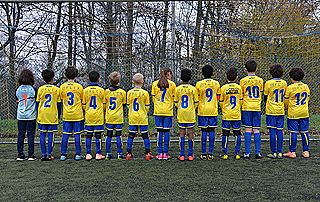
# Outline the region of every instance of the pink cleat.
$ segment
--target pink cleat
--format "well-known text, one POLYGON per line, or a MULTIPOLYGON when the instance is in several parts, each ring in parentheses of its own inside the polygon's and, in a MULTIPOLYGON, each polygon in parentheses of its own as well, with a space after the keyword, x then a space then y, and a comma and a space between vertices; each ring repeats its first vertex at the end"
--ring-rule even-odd
POLYGON ((105 156, 101 154, 96 154, 95 159, 97 160, 101 160, 105 159, 105 156))
POLYGON ((309 158, 310 156, 310 155, 309 151, 304 151, 302 154, 303 157, 305 158, 309 158))
POLYGON ((156 156, 156 157, 158 160, 162 160, 163 158, 163 154, 161 153, 156 156))
POLYGON ((294 152, 289 152, 282 155, 285 157, 290 158, 296 158, 296 153, 294 152))
POLYGON ((90 161, 92 159, 92 155, 90 154, 86 154, 86 158, 84 158, 88 161, 90 161))
POLYGON ((163 160, 168 160, 170 158, 168 154, 169 153, 164 153, 163 156, 163 160))

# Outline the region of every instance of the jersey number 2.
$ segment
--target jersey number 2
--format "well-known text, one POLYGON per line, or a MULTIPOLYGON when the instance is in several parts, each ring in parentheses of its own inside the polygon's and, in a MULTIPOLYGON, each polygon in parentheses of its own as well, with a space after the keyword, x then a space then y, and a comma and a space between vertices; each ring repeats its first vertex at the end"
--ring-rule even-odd
POLYGON ((44 107, 46 108, 50 108, 51 104, 50 101, 51 103, 52 98, 51 94, 46 94, 45 96, 46 102, 45 100, 44 107))

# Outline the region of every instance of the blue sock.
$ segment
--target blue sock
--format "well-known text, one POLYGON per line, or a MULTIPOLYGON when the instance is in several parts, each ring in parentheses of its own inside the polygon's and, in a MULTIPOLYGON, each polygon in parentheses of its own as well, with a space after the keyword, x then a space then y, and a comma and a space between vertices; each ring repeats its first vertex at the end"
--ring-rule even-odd
POLYGON ((207 136, 207 131, 202 130, 201 141, 201 148, 202 154, 206 154, 206 150, 207 136))
POLYGON ((273 155, 273 153, 276 153, 277 143, 276 137, 277 131, 275 128, 271 128, 269 129, 270 139, 270 149, 273 155))
POLYGON ((188 156, 193 156, 193 139, 188 139, 188 156))
POLYGON ((145 152, 146 154, 150 152, 150 140, 151 139, 147 138, 142 139, 144 140, 145 152))
POLYGON ((116 136, 117 151, 118 154, 122 154, 123 150, 122 152, 122 141, 121 136, 116 136))
POLYGON ((185 156, 185 137, 180 137, 180 156, 185 156))
POLYGON ((261 152, 261 136, 259 131, 258 133, 254 133, 254 137, 255 149, 255 154, 260 154, 261 152))
POLYGON ((164 153, 163 152, 163 132, 158 131, 157 148, 158 146, 157 150, 158 148, 158 154, 164 153))
POLYGON ((76 155, 81 155, 81 135, 79 134, 75 134, 74 137, 75 141, 75 145, 76 155))
POLYGON ((92 138, 90 137, 91 138, 87 137, 86 140, 86 154, 91 154, 91 146, 92 138))
POLYGON ((289 148, 290 152, 296 152, 297 140, 297 138, 298 134, 293 132, 291 132, 290 135, 289 148))
POLYGON ((132 147, 134 138, 132 137, 128 137, 127 144, 127 152, 130 153, 132 152, 132 147))
POLYGON ((244 136, 245 140, 245 154, 250 154, 251 148, 251 137, 252 133, 250 132, 245 132, 244 136))
POLYGON ((67 155, 68 142, 69 136, 68 134, 63 134, 61 144, 61 154, 63 155, 67 155))
POLYGON ((241 135, 239 135, 235 136, 236 140, 235 138, 236 143, 235 148, 235 155, 236 155, 240 153, 241 145, 241 135))
POLYGON ((97 138, 95 139, 96 141, 96 152, 97 154, 101 154, 102 153, 101 148, 101 139, 97 138))
POLYGON ((41 152, 43 156, 46 155, 46 133, 42 132, 40 132, 40 144, 41 152))
POLYGON ((54 136, 53 132, 49 132, 47 133, 48 135, 48 148, 47 153, 48 155, 52 155, 53 151, 53 147, 54 143, 53 140, 54 142, 54 136))
POLYGON ((303 152, 304 151, 309 151, 309 137, 308 132, 304 132, 306 133, 301 133, 302 139, 303 152))
POLYGON ((224 154, 227 154, 228 152, 228 136, 224 135, 222 137, 222 150, 224 154))
POLYGON ((170 138, 170 132, 169 131, 165 131, 164 134, 164 146, 163 153, 166 153, 167 154, 169 150, 170 138))
POLYGON ((107 136, 106 141, 106 153, 109 154, 111 153, 111 145, 112 137, 107 136))
POLYGON ((277 151, 278 153, 282 153, 283 141, 283 131, 281 130, 277 130, 277 151))
POLYGON ((209 146, 208 153, 212 155, 214 150, 215 136, 215 131, 213 130, 209 132, 209 146))

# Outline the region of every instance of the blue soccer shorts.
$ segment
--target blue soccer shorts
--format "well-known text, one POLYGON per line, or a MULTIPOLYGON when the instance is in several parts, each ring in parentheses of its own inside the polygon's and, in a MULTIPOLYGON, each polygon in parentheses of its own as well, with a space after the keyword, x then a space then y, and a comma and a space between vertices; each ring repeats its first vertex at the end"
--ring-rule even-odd
POLYGON ((303 133, 304 133, 308 132, 309 126, 309 118, 292 119, 289 119, 288 117, 287 121, 287 125, 289 132, 300 133, 298 132, 303 133))
POLYGON ((47 132, 57 132, 58 128, 58 124, 40 124, 39 122, 38 127, 39 131, 42 132, 46 133, 47 132))
POLYGON ((172 116, 155 116, 155 121, 156 129, 167 129, 167 130, 172 128, 172 116))
POLYGON ((129 125, 129 132, 132 133, 138 133, 140 130, 140 133, 147 133, 148 131, 148 125, 129 125))
POLYGON ((83 132, 84 128, 84 121, 63 121, 63 133, 66 134, 81 134, 83 132))
POLYGON ((230 129, 236 130, 240 130, 241 128, 241 121, 239 120, 232 121, 230 120, 222 120, 222 129, 225 130, 232 130, 230 129))
POLYGON ((88 133, 92 133, 103 132, 104 130, 104 126, 102 125, 94 125, 96 126, 89 125, 85 125, 85 131, 88 133))
POLYGON ((195 124, 196 123, 178 123, 180 129, 185 129, 194 128, 195 124))
POLYGON ((124 124, 108 124, 107 122, 106 126, 107 130, 111 130, 122 131, 123 125, 124 124))
POLYGON ((282 130, 284 127, 284 115, 280 115, 276 116, 272 115, 266 115, 266 120, 267 128, 274 128, 278 130, 282 130))
POLYGON ((218 117, 216 116, 198 116, 198 127, 201 128, 216 128, 217 126, 218 121, 218 117))
POLYGON ((247 128, 254 128, 259 129, 261 126, 261 112, 255 111, 242 111, 242 125, 247 128))

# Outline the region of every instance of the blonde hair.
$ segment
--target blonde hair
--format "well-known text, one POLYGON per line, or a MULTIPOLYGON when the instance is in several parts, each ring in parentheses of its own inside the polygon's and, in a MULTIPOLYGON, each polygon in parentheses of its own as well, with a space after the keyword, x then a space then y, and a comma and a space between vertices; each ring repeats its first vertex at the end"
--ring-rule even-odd
POLYGON ((133 81, 132 79, 133 83, 138 84, 143 84, 144 80, 144 76, 140 73, 136 73, 133 77, 133 81))
POLYGON ((121 78, 121 74, 119 72, 115 71, 113 72, 109 75, 110 84, 111 83, 113 85, 118 85, 120 82, 121 78))

